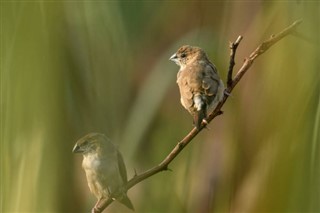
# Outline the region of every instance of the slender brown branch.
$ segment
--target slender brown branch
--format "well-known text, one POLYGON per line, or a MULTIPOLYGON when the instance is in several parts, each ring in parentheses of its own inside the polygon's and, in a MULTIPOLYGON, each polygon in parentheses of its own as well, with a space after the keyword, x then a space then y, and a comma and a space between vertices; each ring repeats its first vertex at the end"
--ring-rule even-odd
POLYGON ((229 92, 230 93, 240 80, 245 73, 251 66, 253 62, 257 57, 265 52, 273 45, 286 36, 290 34, 295 32, 295 28, 303 21, 301 19, 296 21, 288 27, 283 30, 279 33, 275 35, 273 35, 267 40, 258 46, 254 52, 250 54, 249 58, 246 58, 244 63, 238 72, 233 80, 233 83, 227 88, 227 92, 229 92))
POLYGON ((235 42, 230 42, 230 43, 229 47, 231 51, 230 52, 230 59, 228 72, 227 77, 227 86, 229 87, 232 83, 233 70, 235 63, 235 57, 237 48, 243 37, 240 35, 235 42))
MULTIPOLYGON (((284 37, 291 33, 293 33, 295 29, 303 20, 298 20, 288 27, 276 35, 272 35, 269 39, 265 41, 258 46, 255 51, 252 52, 248 58, 246 58, 242 66, 239 70, 234 79, 232 81, 232 75, 234 64, 234 59, 237 47, 241 41, 242 37, 243 36, 239 36, 236 41, 232 45, 231 50, 230 63, 228 73, 228 81, 230 81, 227 85, 226 92, 223 99, 217 106, 213 112, 208 116, 207 121, 209 123, 216 117, 222 113, 221 109, 224 104, 228 98, 228 94, 230 94, 234 88, 236 86, 243 76, 252 65, 255 59, 266 51, 272 46, 284 37)), ((195 127, 180 141, 160 164, 140 174, 136 175, 132 178, 120 189, 109 197, 117 197, 118 191, 128 190, 140 182, 162 171, 168 170, 168 166, 176 157, 206 125, 204 123, 198 131, 195 127)), ((91 212, 100 213, 109 205, 113 202, 113 198, 102 200, 96 204, 96 209, 95 207, 91 212)))

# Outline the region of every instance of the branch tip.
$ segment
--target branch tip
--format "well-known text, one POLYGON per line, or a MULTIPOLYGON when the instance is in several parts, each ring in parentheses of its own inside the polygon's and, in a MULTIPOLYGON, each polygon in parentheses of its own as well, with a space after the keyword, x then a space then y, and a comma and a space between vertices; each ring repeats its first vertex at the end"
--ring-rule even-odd
POLYGON ((237 44, 238 45, 241 41, 243 38, 243 36, 239 35, 235 42, 235 44, 237 44))
POLYGON ((230 46, 230 58, 228 71, 227 78, 227 86, 230 87, 228 86, 232 85, 232 83, 233 69, 235 65, 235 56, 237 48, 243 37, 240 35, 239 35, 235 42, 231 42, 229 48, 230 46))

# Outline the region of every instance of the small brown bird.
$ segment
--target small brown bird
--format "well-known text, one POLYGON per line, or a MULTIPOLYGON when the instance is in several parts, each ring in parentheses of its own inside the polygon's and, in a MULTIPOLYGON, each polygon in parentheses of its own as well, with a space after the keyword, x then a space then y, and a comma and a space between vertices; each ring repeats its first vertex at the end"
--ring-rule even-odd
MULTIPOLYGON (((96 196, 98 200, 97 205, 102 198, 108 198, 111 194, 122 187, 127 181, 127 175, 125 165, 121 154, 112 143, 104 134, 96 133, 90 133, 85 136, 77 141, 73 149, 72 153, 79 153, 83 154, 83 159, 82 166, 85 171, 89 188, 92 193, 96 196)), ((122 191, 119 196, 112 198, 117 200, 129 208, 134 210, 133 206, 125 191, 122 191)))
POLYGON ((206 123, 207 114, 215 108, 218 103, 222 100, 224 91, 224 85, 218 74, 216 67, 210 62, 205 52, 201 48, 187 45, 180 47, 176 53, 171 56, 169 60, 174 61, 180 68, 180 69, 177 75, 177 83, 179 87, 181 97, 180 100, 183 106, 193 117, 193 122, 197 129, 200 128, 202 121, 206 123))

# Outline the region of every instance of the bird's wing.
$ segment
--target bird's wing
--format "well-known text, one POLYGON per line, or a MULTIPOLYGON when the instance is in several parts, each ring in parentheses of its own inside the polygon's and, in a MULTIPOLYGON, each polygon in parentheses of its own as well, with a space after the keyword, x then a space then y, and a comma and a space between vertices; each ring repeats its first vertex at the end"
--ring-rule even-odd
POLYGON ((177 82, 179 87, 181 98, 181 102, 184 107, 188 110, 192 107, 194 103, 193 100, 193 95, 194 97, 192 85, 190 85, 190 81, 191 77, 189 72, 185 70, 181 70, 183 71, 179 71, 178 76, 177 82))
POLYGON ((206 96, 207 96, 209 104, 214 99, 217 94, 219 85, 219 79, 220 79, 218 75, 215 67, 211 63, 205 67, 204 70, 202 82, 202 87, 206 96))
POLYGON ((127 173, 124 161, 122 156, 120 152, 118 150, 117 152, 118 164, 120 175, 123 181, 123 183, 127 183, 127 173))

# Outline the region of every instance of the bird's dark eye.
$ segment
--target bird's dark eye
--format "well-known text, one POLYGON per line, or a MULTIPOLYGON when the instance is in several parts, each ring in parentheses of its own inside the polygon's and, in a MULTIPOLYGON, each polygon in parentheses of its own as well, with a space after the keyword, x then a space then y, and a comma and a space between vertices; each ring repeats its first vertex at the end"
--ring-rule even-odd
POLYGON ((186 56, 186 53, 182 53, 181 56, 183 58, 187 57, 186 56))
POLYGON ((88 145, 88 141, 85 141, 81 144, 85 146, 88 145))

